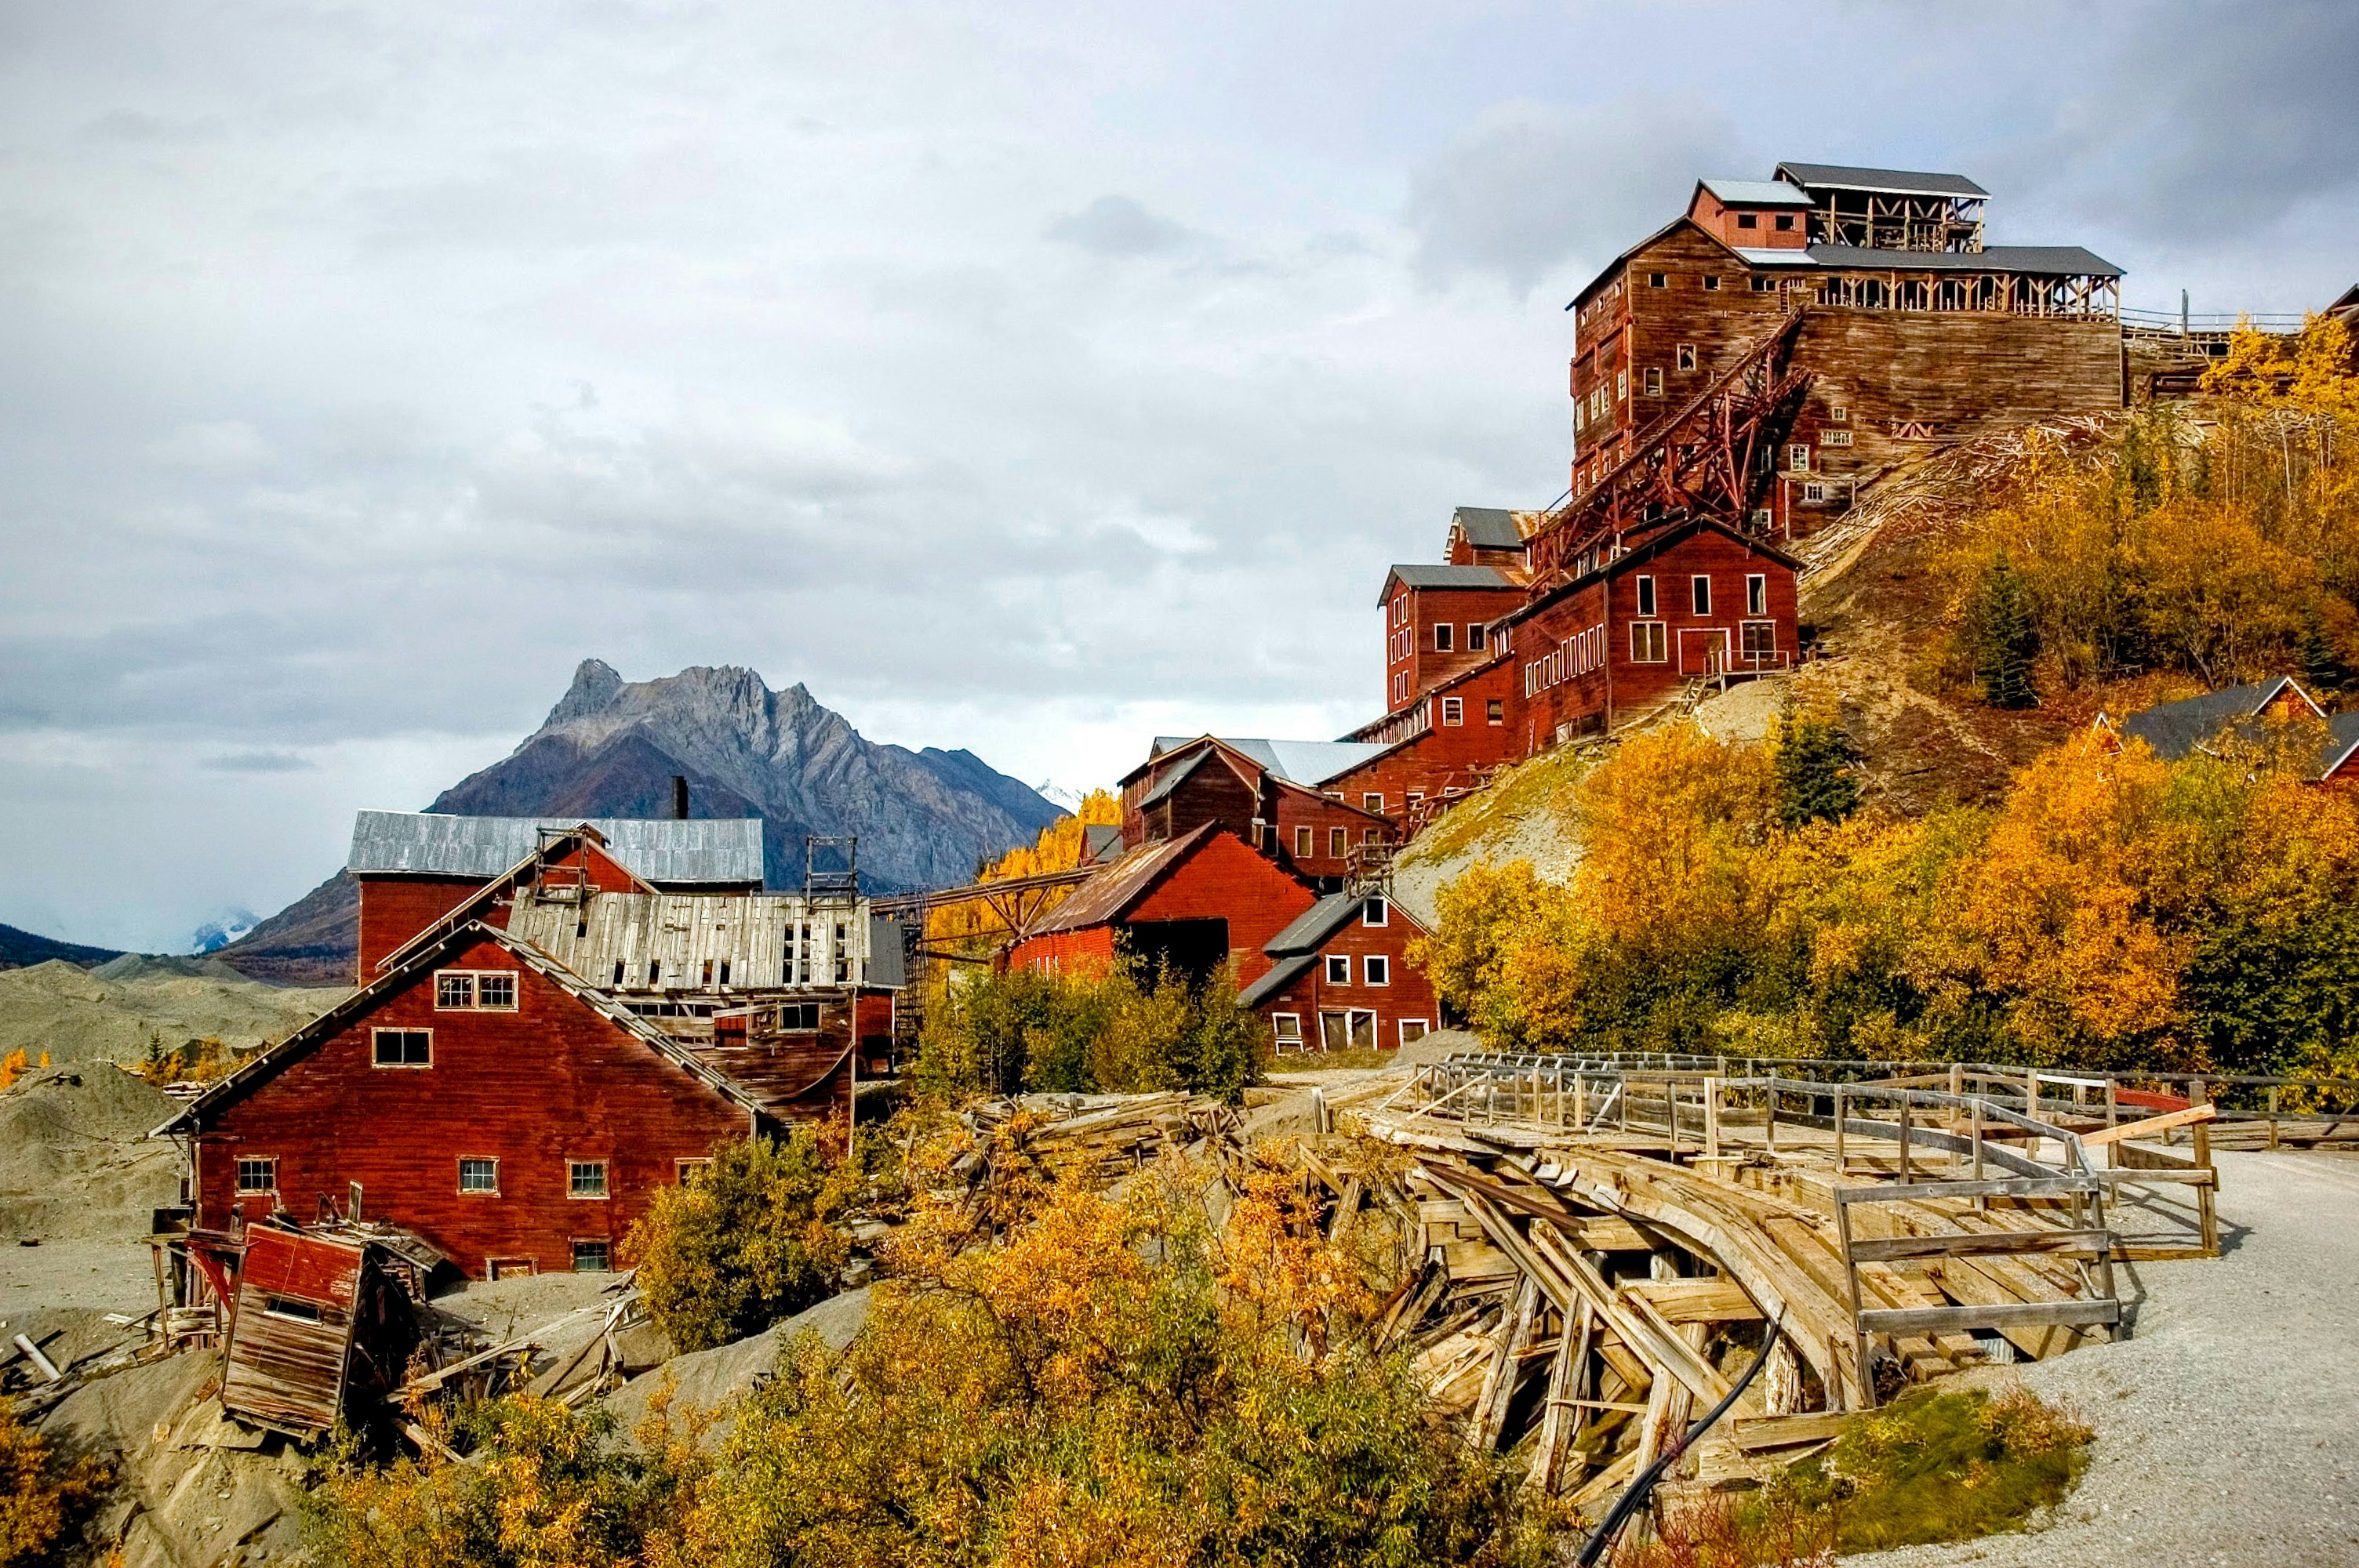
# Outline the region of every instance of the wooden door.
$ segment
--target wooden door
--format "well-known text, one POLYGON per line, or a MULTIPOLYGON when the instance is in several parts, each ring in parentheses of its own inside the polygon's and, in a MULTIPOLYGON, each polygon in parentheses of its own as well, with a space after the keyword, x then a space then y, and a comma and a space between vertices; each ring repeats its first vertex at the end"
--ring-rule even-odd
POLYGON ((1678 632, 1680 671, 1684 676, 1702 676, 1723 673, 1728 666, 1728 634, 1725 628, 1682 628, 1678 632))

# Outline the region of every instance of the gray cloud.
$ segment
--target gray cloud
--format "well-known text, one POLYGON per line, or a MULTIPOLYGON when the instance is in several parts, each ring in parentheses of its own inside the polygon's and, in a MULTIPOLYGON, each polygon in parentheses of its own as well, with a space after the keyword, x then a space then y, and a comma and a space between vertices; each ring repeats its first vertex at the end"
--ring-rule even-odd
POLYGON ((1418 263, 1425 276, 1440 281, 1463 274, 1493 274, 1523 291, 1567 263, 1576 271, 1593 268, 1678 214, 1699 176, 1753 173, 1753 164, 1722 106, 1693 97, 1639 94, 1583 109, 1522 102, 1495 108, 1412 177, 1406 215, 1418 236, 1418 263))
POLYGON ((1167 254, 1185 249, 1193 242, 1191 232, 1182 224, 1153 213, 1131 197, 1111 194, 1099 197, 1082 211, 1057 218, 1045 228, 1045 237, 1101 256, 1129 257, 1167 254))
POLYGON ((317 762, 291 752, 258 750, 216 755, 205 759, 201 765, 212 771, 237 773, 288 773, 317 771, 317 762))

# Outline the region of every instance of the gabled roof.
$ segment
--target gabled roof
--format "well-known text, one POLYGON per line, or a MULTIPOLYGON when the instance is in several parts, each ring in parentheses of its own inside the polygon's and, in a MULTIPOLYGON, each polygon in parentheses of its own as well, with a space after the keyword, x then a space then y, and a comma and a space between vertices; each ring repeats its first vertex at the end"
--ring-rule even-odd
MULTIPOLYGON (((601 837, 594 826, 584 822, 544 838, 538 832, 521 860, 495 875, 429 925, 417 933, 380 958, 375 968, 386 972, 404 963, 412 950, 440 940, 442 935, 481 918, 503 896, 516 887, 547 858, 553 863, 563 860, 585 836, 601 837)), ((625 867, 639 892, 652 894, 657 891, 652 884, 625 867)))
POLYGON ((1207 823, 1179 838, 1130 850, 1082 883, 1032 932, 1035 935, 1114 924, 1221 830, 1217 824, 1207 823))
POLYGON ((1516 590, 1516 586, 1491 566, 1409 563, 1391 565, 1376 602, 1383 604, 1390 596, 1392 586, 1397 580, 1406 588, 1426 589, 1516 590))
POLYGON ((1200 750, 1165 773, 1140 800, 1141 808, 1157 804, 1169 795, 1182 783, 1201 767, 1207 759, 1213 755, 1213 748, 1207 746, 1200 750))
MULTIPOLYGON (((1317 951, 1332 937, 1361 917, 1371 898, 1382 895, 1340 892, 1327 895, 1269 940, 1263 950, 1271 957, 1289 956, 1317 951)), ((1397 902, 1386 897, 1387 920, 1398 918, 1421 932, 1423 928, 1405 913, 1397 902)))
POLYGON ((1462 506, 1453 509, 1452 523, 1463 535, 1473 547, 1486 549, 1522 549, 1526 542, 1516 520, 1516 514, 1511 509, 1462 506))
MULTIPOLYGON (((366 810, 357 813, 346 870, 357 873, 496 877, 533 854, 541 829, 565 829, 583 825, 582 819, 560 817, 498 817, 366 810)), ((758 884, 763 881, 762 821, 757 817, 702 819, 589 819, 585 825, 596 829, 614 860, 648 882, 674 884, 719 883, 758 884)))
POLYGON ((1504 624, 1516 624, 1599 579, 1616 577, 1647 562, 1675 546, 1703 531, 1716 532, 1755 553, 1799 572, 1801 565, 1796 558, 1757 536, 1741 534, 1715 517, 1692 517, 1662 528, 1619 556, 1526 603, 1500 620, 1504 624))
POLYGON ((2359 711, 2336 714, 2329 721, 2329 739, 2321 751, 2317 778, 2321 780, 2330 778, 2359 752, 2359 711))
POLYGON ((1276 996, 1312 968, 1317 961, 1317 955, 1307 953, 1287 957, 1275 964, 1272 968, 1239 993, 1238 1006, 1249 1011, 1276 996))
POLYGON ((468 923, 429 946, 419 947, 402 964, 364 987, 282 1041, 255 1054, 147 1135, 201 1129, 208 1113, 243 1098, 283 1068, 373 1011, 385 999, 451 956, 486 940, 506 948, 517 961, 658 1054, 678 1065, 733 1102, 756 1114, 769 1114, 766 1107, 735 1082, 701 1060, 684 1046, 518 937, 482 923, 468 923))
POLYGON ((1093 824, 1083 826, 1083 864, 1093 864, 1104 862, 1123 852, 1123 833, 1120 826, 1112 824, 1102 825, 1093 824))
POLYGON ((1708 178, 1699 180, 1699 188, 1709 191, 1726 207, 1781 207, 1808 208, 1813 203, 1806 191, 1784 180, 1742 180, 1708 178))
POLYGON ((2316 703, 2291 677, 2280 676, 2273 680, 2234 687, 2146 709, 2123 720, 2122 731, 2144 741, 2164 761, 2181 760, 2234 726, 2260 715, 2288 689, 2323 719, 2316 703))
POLYGON ((1869 191, 1876 193, 1988 199, 1990 193, 1973 180, 1956 174, 1793 162, 1779 162, 1775 171, 1776 178, 1814 189, 1830 189, 1869 191))
POLYGON ((1811 265, 1836 270, 2002 272, 2035 275, 2123 276, 2123 269, 2081 246, 1994 245, 1976 252, 1902 251, 1843 245, 1812 244, 1804 253, 1811 265))
POLYGON ((1151 761, 1169 752, 1208 739, 1241 755, 1285 783, 1310 789, 1359 767, 1389 748, 1368 743, 1340 741, 1282 741, 1251 738, 1158 736, 1154 739, 1151 761))

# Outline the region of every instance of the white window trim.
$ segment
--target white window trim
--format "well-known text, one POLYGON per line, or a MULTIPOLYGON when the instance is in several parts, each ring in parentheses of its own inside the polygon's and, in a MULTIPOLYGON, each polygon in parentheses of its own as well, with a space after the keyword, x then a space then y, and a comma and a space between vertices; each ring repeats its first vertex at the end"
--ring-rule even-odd
POLYGON ((467 1198, 500 1196, 499 1172, 500 1160, 495 1156, 460 1156, 457 1161, 458 1173, 457 1195, 467 1198), (492 1184, 489 1188, 466 1186, 466 1167, 469 1163, 489 1163, 492 1168, 492 1184))
POLYGON ((1669 643, 1666 621, 1658 619, 1635 621, 1630 623, 1630 662, 1634 664, 1656 665, 1669 663, 1669 643), (1658 650, 1652 657, 1640 654, 1638 642, 1641 630, 1651 630, 1661 638, 1658 650))
POLYGON ((614 1271, 614 1251, 612 1240, 606 1238, 569 1238, 569 1252, 571 1261, 571 1272, 610 1273, 614 1271), (593 1246, 605 1249, 605 1265, 596 1270, 583 1270, 580 1262, 580 1249, 585 1246, 593 1246))
POLYGON ((1347 854, 1349 847, 1348 831, 1345 827, 1335 827, 1329 829, 1328 858, 1340 860, 1347 854))
POLYGON ((1274 1041, 1282 1045, 1290 1042, 1299 1048, 1305 1044, 1301 1027, 1303 1016, 1298 1012, 1279 1012, 1270 1015, 1274 1041), (1291 1022, 1294 1032, 1289 1035, 1280 1025, 1291 1022))
POLYGON ((1455 697, 1445 697, 1441 704, 1441 720, 1443 725, 1452 727, 1463 725, 1463 711, 1462 699, 1455 697))
POLYGON ((1325 955, 1322 968, 1323 984, 1347 986, 1351 984, 1351 971, 1349 955, 1325 955), (1341 968, 1341 979, 1337 974, 1338 965, 1341 968))
POLYGON ((1403 1019, 1397 1022, 1397 1038, 1400 1045, 1407 1046, 1431 1032, 1430 1021, 1422 1019, 1403 1019), (1413 1027, 1419 1032, 1413 1036, 1408 1032, 1413 1027))
POLYGON ((1455 631, 1453 622, 1437 621, 1432 627, 1435 652, 1454 652, 1455 631))
POLYGON ((1364 792, 1363 795, 1363 809, 1380 816, 1384 810, 1384 795, 1377 792, 1364 792))
POLYGON ((1385 955, 1364 955, 1362 963, 1363 985, 1374 989, 1389 988, 1389 957, 1385 955))
POLYGON ((1312 827, 1298 825, 1294 831, 1294 854, 1299 858, 1315 858, 1316 831, 1312 827))
POLYGON ((506 969, 452 969, 434 970, 433 979, 436 1011, 474 1011, 512 1012, 517 1011, 520 995, 520 971, 506 969), (509 981, 510 1001, 505 1005, 486 1006, 480 1001, 480 979, 486 978, 505 978, 509 981), (441 999, 441 983, 446 977, 469 979, 469 1002, 445 1006, 441 999))
POLYGON ((429 1028, 384 1026, 372 1028, 370 1037, 371 1061, 373 1068, 386 1070, 424 1070, 431 1068, 433 1054, 432 1030, 429 1028), (428 1036, 428 1059, 423 1062, 386 1062, 379 1059, 377 1042, 383 1036, 390 1034, 409 1034, 421 1033, 428 1036))
POLYGON ((569 1157, 567 1163, 568 1199, 578 1201, 606 1201, 611 1197, 612 1187, 610 1161, 603 1160, 574 1160, 569 1157), (574 1169, 578 1166, 596 1166, 600 1173, 600 1191, 593 1194, 574 1191, 574 1169))
POLYGON ((1364 901, 1362 921, 1364 925, 1372 928, 1382 928, 1389 925, 1389 901, 1381 894, 1376 894, 1364 901), (1370 918, 1370 909, 1375 911, 1375 918, 1370 918))
POLYGON ((1650 574, 1634 577, 1634 599, 1636 615, 1642 619, 1652 618, 1658 613, 1656 579, 1650 574))
POLYGON ((1746 614, 1754 619, 1768 615, 1766 574, 1748 574, 1745 579, 1746 591, 1746 614))

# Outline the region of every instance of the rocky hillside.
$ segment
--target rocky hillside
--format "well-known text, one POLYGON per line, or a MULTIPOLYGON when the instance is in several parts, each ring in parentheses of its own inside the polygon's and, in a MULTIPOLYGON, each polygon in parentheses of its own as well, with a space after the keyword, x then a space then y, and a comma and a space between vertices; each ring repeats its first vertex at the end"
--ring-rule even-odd
POLYGON ((0 971, 57 960, 87 968, 120 957, 117 951, 71 943, 47 937, 6 925, 0 925, 0 971))
MULTIPOLYGON (((863 885, 878 892, 951 885, 969 880, 980 862, 1033 839, 1063 811, 966 751, 917 750, 872 742, 799 685, 774 691, 750 668, 700 666, 652 681, 628 682, 603 660, 585 660, 543 724, 507 757, 446 789, 427 809, 454 815, 647 817, 670 815, 674 776, 687 777, 693 817, 762 816, 766 879, 774 888, 800 885, 805 836, 857 834, 863 885)), ((346 983, 353 970, 357 899, 352 881, 341 871, 218 954, 245 973, 280 984, 346 983)))

